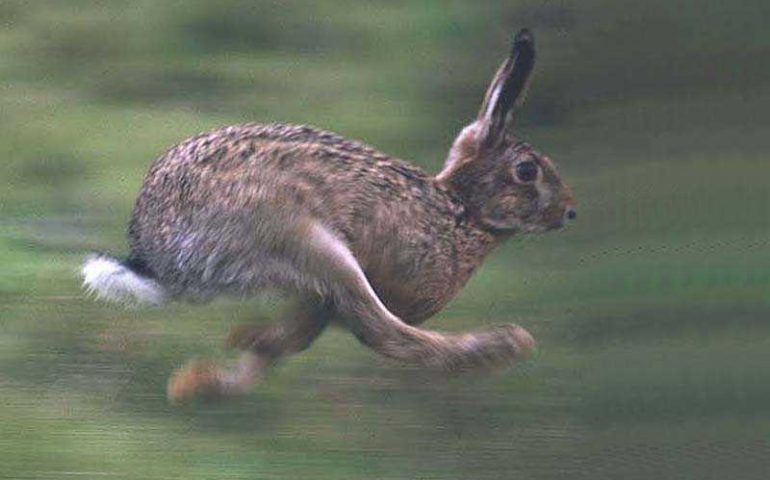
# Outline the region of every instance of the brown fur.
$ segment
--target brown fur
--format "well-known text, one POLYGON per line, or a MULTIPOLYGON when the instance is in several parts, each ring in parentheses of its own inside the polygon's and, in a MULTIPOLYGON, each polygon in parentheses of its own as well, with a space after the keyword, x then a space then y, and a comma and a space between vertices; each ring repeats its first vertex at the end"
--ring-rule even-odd
POLYGON ((240 370, 229 373, 199 362, 177 374, 170 383, 169 396, 179 398, 206 392, 233 393, 254 381, 265 365, 285 355, 306 349, 331 319, 339 319, 364 343, 387 357, 450 369, 505 363, 528 356, 535 343, 523 328, 509 325, 483 332, 449 336, 413 327, 434 314, 455 297, 487 255, 498 244, 515 233, 544 231, 560 227, 574 202, 570 190, 562 184, 549 159, 511 137, 511 112, 522 100, 535 58, 531 35, 523 30, 517 37, 510 57, 500 68, 488 91, 477 120, 462 131, 449 153, 443 171, 433 178, 419 169, 361 143, 310 127, 281 124, 233 126, 204 133, 172 147, 152 165, 139 195, 129 229, 131 253, 126 265, 160 285, 169 297, 202 300, 224 293, 248 296, 270 286, 293 292, 302 300, 278 325, 267 327, 240 327, 232 331, 227 343, 246 352, 240 370), (522 162, 535 162, 538 174, 536 181, 522 181, 515 170, 522 162))

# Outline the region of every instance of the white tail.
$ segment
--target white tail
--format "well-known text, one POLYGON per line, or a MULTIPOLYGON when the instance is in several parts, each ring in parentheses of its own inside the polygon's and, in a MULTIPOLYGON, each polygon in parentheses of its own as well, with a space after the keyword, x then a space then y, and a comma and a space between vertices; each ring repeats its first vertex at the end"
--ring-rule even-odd
POLYGON ((132 270, 118 260, 110 257, 99 255, 92 255, 87 258, 82 267, 81 271, 83 278, 83 286, 89 294, 93 294, 98 298, 128 306, 149 305, 162 305, 166 299, 166 294, 164 290, 155 280, 141 275, 132 270))

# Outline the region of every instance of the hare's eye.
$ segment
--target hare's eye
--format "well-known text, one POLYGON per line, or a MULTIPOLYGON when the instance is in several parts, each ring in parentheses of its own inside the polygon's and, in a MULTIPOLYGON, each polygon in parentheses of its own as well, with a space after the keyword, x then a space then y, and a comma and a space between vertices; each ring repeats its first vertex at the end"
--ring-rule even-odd
POLYGON ((515 169, 516 175, 519 181, 524 182, 530 182, 534 181, 537 177, 538 173, 538 168, 537 164, 533 161, 524 161, 516 165, 515 169))

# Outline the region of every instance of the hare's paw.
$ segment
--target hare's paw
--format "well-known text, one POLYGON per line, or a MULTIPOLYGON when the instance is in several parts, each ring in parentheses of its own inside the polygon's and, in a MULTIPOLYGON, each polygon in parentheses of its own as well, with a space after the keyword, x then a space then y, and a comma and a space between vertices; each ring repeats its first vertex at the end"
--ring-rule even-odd
POLYGON ((193 360, 174 372, 169 380, 167 390, 168 399, 172 403, 176 403, 198 398, 211 400, 225 395, 225 384, 223 381, 223 374, 220 369, 215 366, 213 362, 204 360, 193 360))
POLYGON ((536 342, 531 334, 525 328, 515 325, 509 325, 507 328, 509 334, 515 346, 516 354, 516 358, 520 360, 524 360, 530 357, 536 348, 536 342))

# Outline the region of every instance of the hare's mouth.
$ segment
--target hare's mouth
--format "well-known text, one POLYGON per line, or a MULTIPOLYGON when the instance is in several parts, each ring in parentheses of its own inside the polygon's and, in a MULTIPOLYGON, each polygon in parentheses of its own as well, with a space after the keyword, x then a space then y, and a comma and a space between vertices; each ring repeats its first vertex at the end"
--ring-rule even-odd
POLYGON ((527 232, 540 233, 564 228, 567 224, 572 222, 576 218, 577 214, 574 207, 569 206, 563 210, 551 215, 544 216, 540 221, 532 224, 527 232))
POLYGON ((519 231, 526 234, 535 234, 544 233, 555 230, 559 230, 565 226, 565 222, 560 220, 547 223, 538 223, 526 224, 522 225, 519 231))
POLYGON ((552 222, 546 226, 546 230, 544 231, 558 230, 564 227, 565 225, 565 221, 561 219, 556 221, 552 222))

